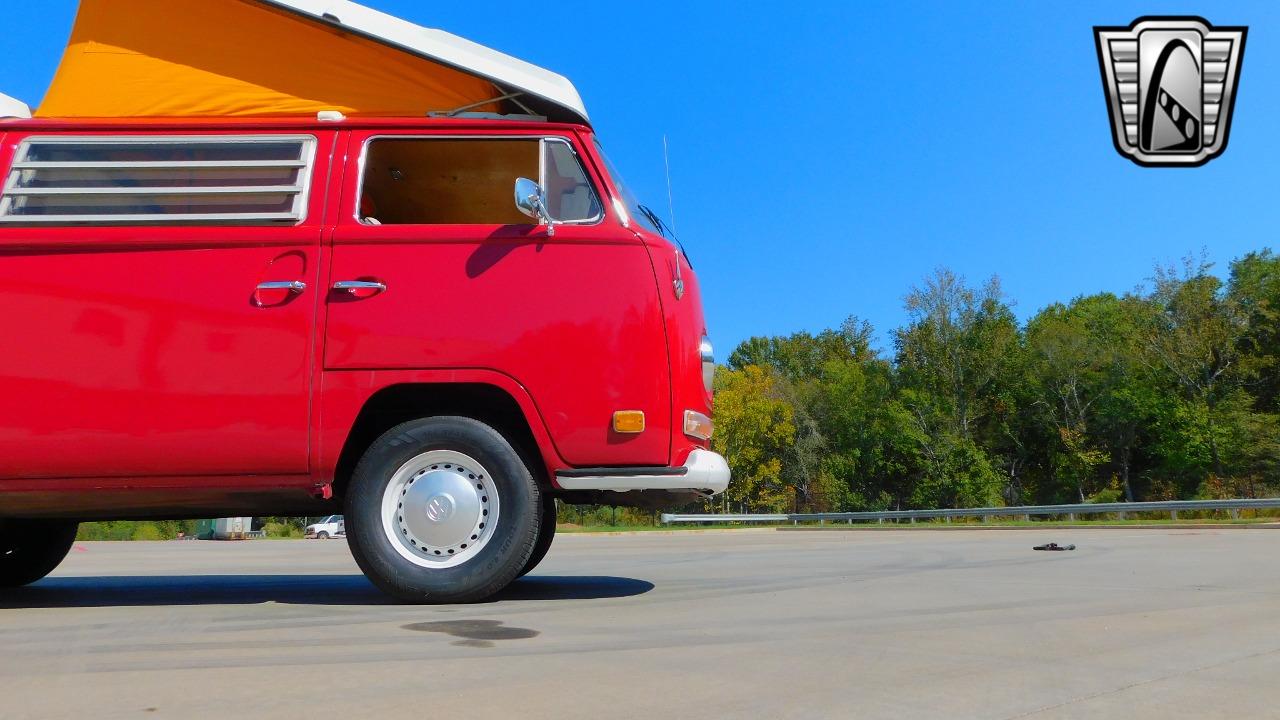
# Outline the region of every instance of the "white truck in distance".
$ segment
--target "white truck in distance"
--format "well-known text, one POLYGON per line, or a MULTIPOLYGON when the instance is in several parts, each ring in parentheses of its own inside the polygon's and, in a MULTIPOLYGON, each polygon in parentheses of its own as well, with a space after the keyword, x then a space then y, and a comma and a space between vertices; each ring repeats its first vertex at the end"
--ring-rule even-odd
POLYGON ((345 530, 344 519, 342 515, 331 515, 313 524, 308 525, 305 529, 304 535, 308 538, 324 539, 328 539, 332 537, 345 537, 345 530))

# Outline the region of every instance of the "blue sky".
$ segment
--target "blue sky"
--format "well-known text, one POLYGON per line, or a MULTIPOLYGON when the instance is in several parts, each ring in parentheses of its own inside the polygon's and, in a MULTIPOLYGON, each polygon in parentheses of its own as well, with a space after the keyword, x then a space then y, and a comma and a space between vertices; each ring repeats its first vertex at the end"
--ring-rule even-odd
MULTIPOLYGON (((1231 258, 1275 243, 1280 217, 1280 146, 1265 128, 1280 116, 1279 4, 1266 2, 1000 2, 610 3, 569 0, 539 5, 474 0, 466 3, 368 0, 367 4, 428 26, 442 28, 565 74, 577 84, 606 148, 643 200, 666 213, 661 137, 669 136, 676 224, 704 286, 709 324, 722 356, 747 336, 821 330, 853 313, 874 323, 887 350, 889 330, 903 323, 902 296, 937 266, 949 266, 976 283, 996 273, 1022 319, 1049 303, 1096 291, 1125 292, 1150 277, 1153 265, 1205 250, 1224 273, 1231 258), (1201 14, 1213 23, 1251 27, 1228 152, 1201 169, 1143 169, 1119 157, 1112 146, 1091 31, 1094 24, 1126 25, 1138 15, 1201 14)), ((0 61, 0 90, 36 104, 51 77, 75 12, 74 0, 11 3, 0 61)))

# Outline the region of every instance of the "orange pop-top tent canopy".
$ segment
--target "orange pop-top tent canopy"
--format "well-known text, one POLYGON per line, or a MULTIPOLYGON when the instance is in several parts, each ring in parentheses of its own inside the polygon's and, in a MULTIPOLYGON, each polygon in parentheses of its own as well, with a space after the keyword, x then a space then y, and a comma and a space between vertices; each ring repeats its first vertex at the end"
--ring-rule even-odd
POLYGON ((533 112, 562 120, 586 122, 586 114, 574 87, 563 77, 440 31, 425 29, 350 2, 305 0, 82 0, 73 33, 56 76, 36 115, 42 117, 283 116, 336 110, 347 115, 416 116, 457 110, 533 112))

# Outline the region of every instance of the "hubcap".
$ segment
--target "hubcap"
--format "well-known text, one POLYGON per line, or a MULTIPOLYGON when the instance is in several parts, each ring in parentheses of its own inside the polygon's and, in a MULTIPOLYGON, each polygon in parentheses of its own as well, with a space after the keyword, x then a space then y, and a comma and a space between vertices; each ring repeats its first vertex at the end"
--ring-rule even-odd
POLYGON ((400 467, 392 476, 383 499, 383 525, 389 540, 400 554, 420 566, 439 568, 455 566, 468 560, 487 544, 497 520, 499 504, 496 487, 487 470, 471 457, 454 451, 433 450, 414 457, 400 467))

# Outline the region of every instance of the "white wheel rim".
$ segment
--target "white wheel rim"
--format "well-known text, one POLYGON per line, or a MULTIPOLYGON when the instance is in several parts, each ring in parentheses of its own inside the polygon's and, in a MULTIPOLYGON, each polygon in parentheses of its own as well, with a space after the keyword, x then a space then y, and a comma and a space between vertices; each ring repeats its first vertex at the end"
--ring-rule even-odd
POLYGON ((499 516, 499 497, 492 476, 478 461, 463 453, 447 450, 432 450, 411 458, 393 473, 384 493, 381 510, 383 528, 389 542, 402 557, 421 567, 439 569, 461 565, 478 555, 491 538, 499 516))

